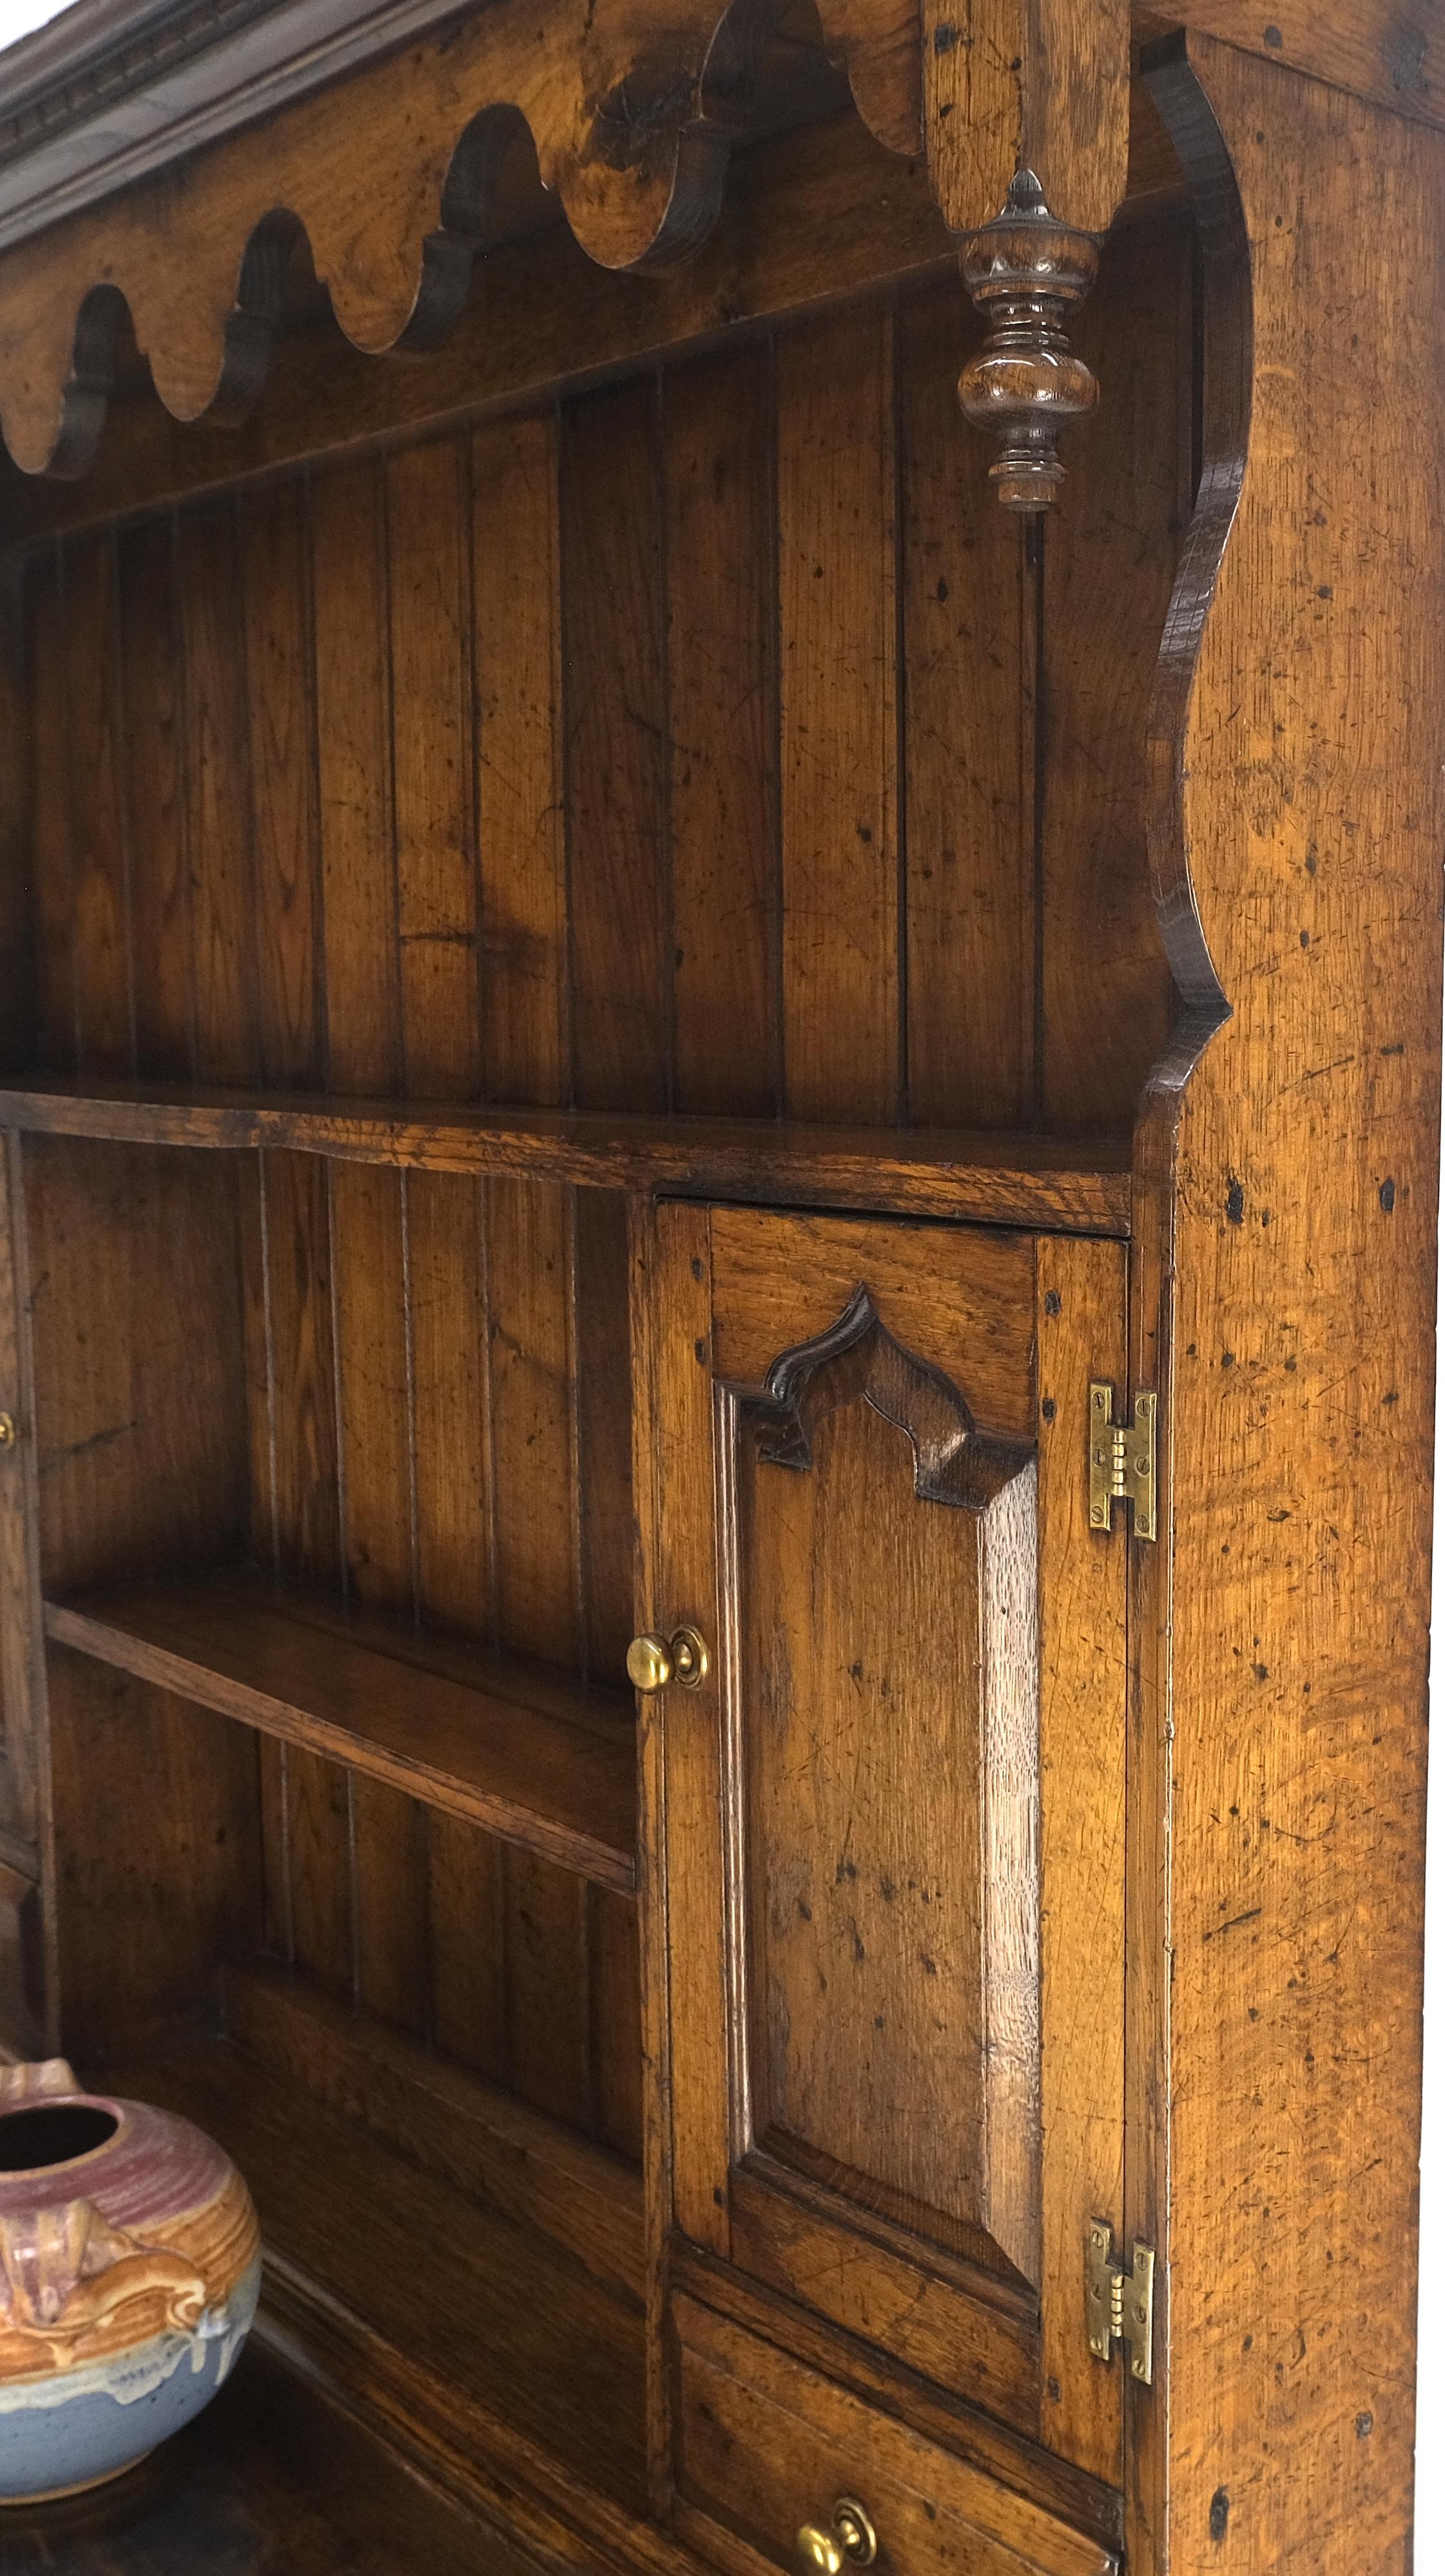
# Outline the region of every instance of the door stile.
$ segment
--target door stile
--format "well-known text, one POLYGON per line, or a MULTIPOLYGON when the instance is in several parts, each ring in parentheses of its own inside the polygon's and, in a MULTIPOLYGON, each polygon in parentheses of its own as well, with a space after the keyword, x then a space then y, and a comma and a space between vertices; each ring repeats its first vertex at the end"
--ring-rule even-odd
MULTIPOLYGON (((716 1558, 719 1617, 717 1666, 722 1723, 721 1777, 729 2109, 729 2171, 742 2161, 752 2139, 752 2084, 748 2040, 746 1831, 742 1785, 744 1775, 743 1654, 740 1591, 725 1577, 725 1570, 738 1562, 741 1500, 739 1486, 741 1403, 737 1389, 715 1379, 713 1420, 717 1503, 716 1558)), ((721 2185, 727 2198, 726 2175, 721 2185)))
POLYGON ((1121 2478, 1122 2369, 1093 2360, 1083 2332, 1083 2251, 1090 2219, 1106 2219, 1117 2235, 1123 2227, 1125 1654, 1128 1541, 1121 1521, 1107 1537, 1089 1528, 1086 1465, 1089 1381, 1105 1378, 1126 1392, 1125 1248, 1112 1242, 1043 1237, 1038 1242, 1037 1289, 1040 1515, 1039 1579, 1042 1980, 1042 2123, 1041 2436, 1047 2446, 1112 2484, 1121 2478))
POLYGON ((645 1313, 640 1338, 649 1352, 649 1403, 638 1408, 638 1491, 651 1499, 651 1531, 645 1539, 640 1626, 669 1630, 688 1621, 709 1644, 709 1673, 696 1691, 675 1686, 641 1702, 648 1754, 650 1869, 660 1869, 665 1886, 667 2089, 671 2126, 671 2221, 689 2241, 723 2258, 731 2251, 726 2181, 731 2143, 727 1899, 720 1822, 724 1813, 723 1720, 716 1569, 710 1222, 706 1207, 665 1201, 644 1212, 637 1229, 636 1290, 645 1313))

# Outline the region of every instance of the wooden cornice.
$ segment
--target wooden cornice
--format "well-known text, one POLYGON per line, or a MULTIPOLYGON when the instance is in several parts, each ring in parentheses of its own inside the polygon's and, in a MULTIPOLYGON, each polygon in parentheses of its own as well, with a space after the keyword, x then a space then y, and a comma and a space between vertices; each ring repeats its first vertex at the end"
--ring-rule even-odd
POLYGON ((458 16, 458 0, 288 0, 75 0, 62 16, 0 56, 0 249, 36 233, 458 16))
MULTIPOLYGON (((343 332, 362 351, 431 345, 455 323, 489 232, 498 169, 524 125, 542 177, 589 257, 613 270, 653 265, 696 248, 716 219, 730 147, 750 129, 759 70, 790 25, 786 0, 494 0, 459 11, 436 0, 389 0, 358 15, 354 0, 280 0, 205 53, 178 59, 169 77, 190 98, 168 130, 126 137, 127 113, 159 118, 164 81, 103 113, 131 182, 97 203, 76 203, 23 239, 12 193, 8 250, 0 231, 0 419, 9 453, 25 471, 75 475, 90 462, 129 332, 173 417, 236 417, 256 397, 303 242, 343 332)), ((1026 154, 1062 223, 1102 234, 1126 191, 1128 146, 1127 0, 1088 0, 1087 42, 1074 45, 1078 0, 972 0, 952 18, 932 0, 926 29, 914 0, 820 0, 821 37, 870 130, 890 149, 924 159, 947 228, 965 235, 995 217, 1026 154)), ((122 82, 114 0, 92 0, 93 78, 122 82)), ((0 184, 80 147, 91 128, 73 126, 22 162, 0 160, 0 184)), ((54 58, 44 83, 15 55, 22 105, 40 117, 60 78, 54 58)), ((161 42, 167 14, 155 0, 131 43, 161 42)), ((251 0, 215 0, 242 14, 251 0)))
MULTIPOLYGON (((716 219, 730 147, 750 129, 759 67, 789 22, 785 0, 371 0, 83 0, 0 60, 0 428, 25 471, 76 475, 93 457, 115 374, 133 340, 175 418, 237 418, 260 389, 303 239, 343 331, 363 351, 432 345, 457 319, 493 217, 497 168, 525 125, 540 173, 589 257, 613 270, 650 266, 695 249, 716 219)), ((972 282, 987 297, 1039 294, 1040 330, 1063 319, 1126 192, 1130 45, 1186 17, 1211 36, 1445 123, 1445 37, 1431 0, 1279 0, 1272 18, 1245 0, 1190 0, 1177 12, 1112 0, 817 0, 824 48, 849 81, 861 118, 890 150, 924 159, 934 200, 954 236, 994 226, 972 282), (1017 170, 1036 174, 1051 227, 1045 259, 1034 223, 1003 238, 996 223, 1017 170)), ((1010 506, 1044 506, 1059 475, 1053 463, 1021 479, 1013 415, 996 423, 1006 454, 994 477, 1010 506)), ((993 407, 991 379, 972 406, 993 407)))
MULTIPOLYGON (((0 250, 385 54, 470 13, 461 0, 265 0, 75 0, 51 23, 0 54, 0 250)), ((1315 75, 1423 121, 1445 123, 1445 21, 1431 0, 1243 0, 1135 0, 1131 14, 1135 39, 1148 41, 1182 24, 1315 75)), ((900 0, 895 7, 893 111, 912 124, 911 141, 894 129, 884 136, 902 150, 916 148, 919 106, 918 41, 924 12, 919 0, 900 0)), ((1080 17, 1105 17, 1109 0, 1081 0, 1080 17)), ((969 22, 985 13, 973 0, 951 14, 969 22)), ((872 116, 889 125, 894 114, 879 101, 872 116)), ((878 14, 857 0, 860 17, 878 14)))

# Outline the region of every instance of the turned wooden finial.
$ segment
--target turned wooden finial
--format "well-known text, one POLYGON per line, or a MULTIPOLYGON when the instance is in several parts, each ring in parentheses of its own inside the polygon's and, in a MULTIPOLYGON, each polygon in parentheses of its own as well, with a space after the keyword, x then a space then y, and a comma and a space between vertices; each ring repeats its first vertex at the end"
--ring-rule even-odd
POLYGON ((1099 388, 1089 368, 1069 347, 1063 319, 1089 293, 1097 274, 1098 248, 1091 236, 1065 227, 1050 215, 1035 173, 1021 169, 1011 185, 1004 210, 995 220, 971 235, 959 258, 971 297, 990 324, 988 340, 960 377, 959 398, 967 419, 996 436, 1004 452, 989 472, 1003 507, 1032 512, 1051 507, 1066 473, 1055 450, 1059 432, 1094 408, 1099 388))

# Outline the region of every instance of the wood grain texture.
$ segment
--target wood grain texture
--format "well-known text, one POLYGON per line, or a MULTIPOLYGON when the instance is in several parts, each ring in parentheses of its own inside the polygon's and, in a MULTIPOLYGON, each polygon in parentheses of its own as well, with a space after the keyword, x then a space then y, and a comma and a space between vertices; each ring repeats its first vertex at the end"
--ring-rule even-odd
POLYGON ((669 837, 676 1030, 675 1101, 683 1111, 767 1115, 779 1106, 778 1025, 780 900, 775 746, 778 722, 776 637, 760 572, 773 550, 773 390, 770 351, 756 340, 723 361, 672 371, 664 382, 669 770, 669 837))
POLYGON ((225 1949, 259 1947, 261 1883, 255 1744, 220 1717, 54 1646, 48 1658, 50 1751, 57 1824, 57 1871, 67 1895, 59 1913, 60 1988, 65 2000, 66 2044, 97 2066, 142 2030, 149 2034, 182 2016, 215 2017, 218 2007, 215 1961, 225 1949), (118 1850, 107 1823, 123 1801, 131 1808, 129 1828, 118 1850), (148 1784, 145 1800, 131 1800, 128 1787, 138 1776, 148 1784))
POLYGON ((228 2149, 249 2178, 261 2220, 264 2248, 279 2267, 325 2286, 330 2308, 351 2311, 361 2330, 383 2328, 408 2363, 433 2376, 471 2416, 474 2442, 485 2453, 490 2424, 499 2419, 624 2506, 640 2500, 642 2364, 640 2308, 627 2292, 584 2271, 567 2253, 410 2162, 375 2136, 323 2107, 301 2086, 225 2043, 193 2047, 115 2073, 116 2084, 196 2120, 228 2149), (417 2260, 418 2245, 446 2238, 462 2289, 451 2299, 436 2297, 434 2275, 417 2260))
POLYGON ((1012 2576, 1023 2568, 1047 2576, 1113 2576, 1118 2560, 1110 2553, 900 2425, 895 2424, 690 2298, 678 2301, 684 2494, 716 2519, 712 2533, 696 2518, 688 2531, 722 2566, 733 2564, 726 2534, 740 2532, 771 2562, 788 2563, 798 2520, 827 2520, 835 2494, 860 2492, 893 2564, 906 2571, 935 2567, 981 2576, 1012 2576))
MULTIPOLYGON (((57 499, 0 480, 15 628, 0 690, 12 1170, 14 1497, 0 1509, 0 1979, 37 2031, 150 2049, 143 2077, 240 2141, 271 2206, 275 2316, 371 2420, 400 2428, 550 2566, 765 2571, 841 2486, 877 2479, 890 2564, 1180 2576, 1405 2576, 1409 2332, 1380 2333, 1412 2270, 1441 750, 1433 637, 1445 591, 1428 417, 1442 361, 1431 29, 1332 8, 1200 35, 1148 58, 1197 197, 1135 106, 1134 208, 1110 236, 1080 340, 1105 389, 1042 547, 990 512, 951 392, 973 337, 927 177, 840 117, 745 147, 734 208, 690 271, 609 279, 544 208, 523 126, 477 128, 447 181, 439 136, 522 21, 511 0, 459 30, 224 147, 126 200, 87 237, 138 278, 164 399, 254 391, 272 323, 289 316, 266 407, 186 449, 137 362, 92 490, 57 499), (1087 1531, 1080 1408, 1093 1375, 1161 1397, 1161 1544, 1087 1531), (1160 2253, 1155 2387, 1093 2361, 1081 2340, 1081 2236, 1094 2216, 1160 2253), (696 1619, 715 1655, 707 1687, 590 1729, 635 1624, 696 1619), (152 1634, 153 1578, 251 1553, 307 1620, 192 1600, 178 1637, 152 1634), (281 225, 238 260, 242 199, 303 167, 342 331, 281 225), (479 241, 489 248, 453 345, 371 373, 344 332, 424 334, 458 307, 479 241), (53 1610, 48 1733, 37 1611, 40 1552, 52 1591, 124 1584, 124 1604, 53 1610), (793 1458, 727 1445, 739 1387, 793 1458), (463 2247, 462 2308, 440 2297, 439 2241, 463 2247)), ((882 0, 846 39, 924 69, 947 203, 1022 146, 1092 187, 1118 166, 1120 7, 933 12, 925 49, 882 0)), ((589 144, 583 230, 653 222, 684 112, 683 224, 739 119, 740 25, 701 77, 642 13, 589 144)), ((761 112, 797 119, 832 103, 812 37, 770 36, 761 112)), ((91 309, 69 405, 72 437, 96 427, 116 310, 91 309)), ((74 347, 58 230, 26 293, 53 357, 74 347)), ((529 24, 540 94, 576 28, 529 24)))
POLYGON ((67 621, 66 682, 90 717, 75 739, 69 764, 72 901, 81 1066, 87 1071, 119 1073, 134 1064, 132 967, 128 931, 128 838, 119 793, 119 767, 126 724, 117 647, 119 607, 114 536, 103 532, 69 551, 65 576, 67 621))
POLYGON ((0 1090, 4 1122, 22 1132, 224 1150, 260 1143, 347 1161, 395 1166, 410 1171, 507 1175, 511 1180, 647 1189, 700 1198, 806 1200, 824 1206, 885 1208, 920 1216, 954 1216, 986 1224, 1043 1226, 1122 1235, 1128 1228, 1127 1148, 1116 1141, 920 1129, 885 1137, 853 1125, 647 1118, 625 1114, 460 1110, 422 1103, 267 1098, 263 1095, 54 1081, 0 1090))
POLYGON ((703 1627, 715 1667, 698 1693, 669 1691, 645 1747, 644 1884, 659 1884, 670 2140, 662 2170, 679 2232, 750 2278, 1106 2482, 1120 2476, 1118 2384, 1090 2360, 1078 2325, 1088 2216, 1121 2200, 1123 2116, 1124 1542, 1088 1537, 1082 1471, 1091 1369, 1123 1366, 1124 1264, 1115 1247, 715 1208, 708 1219, 674 1206, 636 1235, 638 1346, 649 1354, 638 1434, 650 1619, 664 1632, 685 1617, 703 1627))
POLYGON ((1036 552, 1017 523, 995 504, 968 440, 960 437, 956 374, 976 331, 955 276, 902 300, 899 317, 900 419, 903 444, 903 681, 906 709, 907 1076, 909 1116, 920 1125, 947 1118, 964 1101, 980 1126, 1023 1124, 1034 1111, 1039 1028, 1036 998, 1039 903, 1032 854, 1037 756, 1038 569, 1036 552))
POLYGON ((131 953, 142 971, 132 973, 137 1067, 151 1075, 169 1079, 194 1078, 196 1067, 194 998, 191 971, 191 883, 185 790, 187 747, 174 523, 163 514, 121 532, 118 542, 119 644, 125 675, 124 793, 128 844, 131 953))
POLYGON ((565 807, 562 782, 560 569, 555 418, 547 414, 498 422, 475 433, 471 450, 477 765, 477 824, 481 877, 483 1035, 488 1095, 495 1098, 558 1104, 564 1099, 569 1048, 565 807))
MULTIPOLYGON (((1228 2550, 1245 2567, 1408 2567, 1412 2356, 1408 2323, 1382 2343, 1376 2321, 1412 2263, 1419 2034, 1420 1889, 1440 1006, 1437 881, 1442 746, 1433 665, 1444 581, 1432 472, 1407 424, 1441 362, 1439 308, 1375 250, 1383 234, 1412 243, 1410 267, 1440 264, 1440 144, 1430 132, 1203 39, 1188 72, 1161 73, 1160 92, 1207 185, 1209 111, 1219 120, 1238 177, 1253 315, 1251 427, 1236 521, 1198 644, 1188 714, 1160 780, 1156 846, 1172 876, 1186 863, 1206 948, 1232 1008, 1183 1096, 1171 1300, 1157 1308, 1174 1356, 1173 1505, 1170 2505, 1173 2567, 1193 2576, 1228 2550), (1310 225, 1294 220, 1303 173, 1329 170, 1310 225)), ((1225 490, 1238 454, 1229 372, 1212 368, 1206 456, 1225 490)), ((1226 309, 1241 309, 1226 197, 1212 227, 1226 309)), ((1199 947, 1179 920, 1181 962, 1197 977, 1199 947)), ((1163 1086, 1155 1118, 1167 1136, 1175 1105, 1163 1086)))
POLYGON ((393 793, 405 1089, 427 1096, 472 1097, 479 1082, 477 872, 471 834, 471 615, 466 454, 456 441, 406 448, 387 463, 386 492, 393 793))
POLYGON ((1088 2225, 1099 2214, 1123 2210, 1125 2117, 1126 1731, 1120 1719, 1119 1677, 1127 1656, 1128 1554, 1122 1535, 1103 1542, 1086 1527, 1086 1485, 1078 1465, 1086 1387, 1096 1378, 1125 1383, 1128 1309, 1126 1255, 1119 1247, 1063 1241, 1039 1243, 1036 1284, 1041 1582, 1039 1600, 1040 1915, 1042 2020, 1051 2040, 1040 2065, 1042 2276, 1051 2289, 1042 2306, 1041 2440, 1111 2485, 1122 2477, 1122 2372, 1078 2366, 1078 2266, 1088 2225))
POLYGON ((1167 1037, 1172 994, 1149 882, 1144 822, 1144 777, 1155 670, 1184 528, 1190 512, 1194 390, 1193 227, 1178 213, 1124 226, 1103 253, 1110 275, 1085 308, 1073 337, 1102 386, 1097 414, 1070 434, 1068 503, 1051 513, 1041 538, 1040 691, 1043 731, 1038 824, 1041 891, 1040 1033, 1042 1116, 1051 1131, 1085 1133, 1129 1120, 1167 1037), (1140 345, 1152 351, 1148 368, 1133 363, 1140 345))
POLYGON ((383 1615, 347 1619, 304 1592, 273 1594, 265 1582, 222 1575, 206 1581, 103 1588, 48 1607, 49 1635, 98 1659, 413 1795, 428 1805, 465 1816, 607 1885, 629 1890, 635 1879, 635 1800, 632 1735, 625 1704, 588 1696, 516 1662, 498 1663, 458 1647, 408 1648, 411 1633, 383 1615))
POLYGON ((172 1157, 129 1157, 119 1166, 100 1149, 74 1140, 33 1145, 25 1154, 40 1502, 40 1554, 47 1582, 85 1581, 106 1572, 158 1570, 239 1541, 247 1527, 247 1427, 244 1409, 235 1168, 219 1158, 201 1184, 172 1157), (211 1319, 206 1337, 192 1328, 198 1310, 211 1319))
POLYGON ((320 1081, 324 1064, 324 994, 321 977, 320 862, 310 661, 309 532, 304 485, 294 482, 264 488, 240 502, 238 545, 245 617, 244 666, 248 688, 256 916, 258 935, 257 984, 260 1072, 265 1081, 302 1088, 320 1081))
MULTIPOLYGON (((590 255, 611 268, 690 250, 712 227, 737 114, 731 99, 758 39, 739 29, 706 66, 719 12, 694 0, 676 24, 649 38, 642 28, 597 26, 580 8, 555 11, 541 28, 515 0, 413 48, 403 70, 375 64, 194 156, 181 170, 141 184, 107 209, 75 215, 0 258, 0 417, 11 454, 29 471, 83 472, 103 425, 121 313, 125 313, 166 405, 179 419, 246 408, 264 380, 271 335, 281 316, 287 256, 299 228, 343 330, 358 348, 427 345, 456 320, 488 218, 493 138, 519 117, 532 128, 541 169, 590 255)), ((916 148, 916 62, 903 13, 829 0, 839 49, 883 67, 876 91, 859 75, 890 144, 916 148)))
POLYGON ((302 1981, 269 1970, 227 1970, 223 1986, 227 2035, 262 2063, 302 2086, 330 2109, 355 2120, 487 2205, 571 2252, 589 2273, 616 2287, 640 2296, 643 2270, 641 2188, 635 2166, 603 2152, 507 2094, 447 2065, 367 2015, 336 2006, 302 1981))
POLYGON ((825 1395, 805 1473, 774 1463, 747 1466, 744 1666, 777 1673, 745 1720, 749 1849, 756 1857, 751 1940, 755 1986, 750 2050, 756 2135, 776 2154, 925 2236, 1038 2279, 1037 1852, 1031 1824, 1038 1797, 1038 1709, 1031 1611, 1037 1584, 1036 1507, 1026 1453, 983 1513, 966 1515, 917 1498, 908 1432, 911 1406, 930 1386, 908 1362, 898 1371, 901 1422, 825 1395), (818 1587, 814 1568, 847 1565, 849 1578, 818 1587), (891 2120, 891 2105, 918 2105, 906 2128, 891 2120), (979 1855, 969 1870, 949 1866, 957 1852, 979 1855), (840 1671, 855 1688, 839 1698, 840 1671))
POLYGON ((967 0, 926 0, 921 15, 924 92, 923 129, 933 188, 946 221, 955 233, 967 233, 999 216, 1016 170, 1028 167, 1040 178, 1048 207, 1060 222, 1086 232, 1106 232, 1124 192, 1128 145, 1129 0, 1081 10, 1070 0, 967 0))
POLYGON ((33 767, 28 799, 32 852, 36 946, 35 1024, 40 1063, 57 1071, 74 1072, 79 1064, 74 945, 74 884, 65 701, 66 599, 62 552, 47 548, 31 571, 26 609, 30 633, 30 679, 28 707, 33 767))
POLYGON ((1123 2524, 1123 2496, 1006 2427, 999 2419, 948 2395, 935 2383, 890 2360, 871 2346, 714 2259, 677 2248, 673 2273, 679 2290, 783 2350, 835 2385, 845 2388, 1007 2486, 1023 2494, 1108 2548, 1118 2548, 1123 2524))
POLYGON ((186 837, 191 870, 190 920, 196 1073, 205 1080, 254 1080, 258 1069, 257 916, 252 868, 251 781, 246 711, 249 683, 243 658, 232 649, 231 619, 241 580, 234 502, 219 499, 184 515, 178 530, 180 634, 184 695, 186 837))
POLYGON ((661 486, 656 388, 645 380, 618 392, 604 392, 568 410, 560 459, 567 815, 573 959, 571 1086, 577 1106, 659 1110, 671 1105, 673 1004, 669 890, 661 486))
POLYGON ((409 353, 404 367, 378 367, 350 346, 329 315, 299 315, 276 347, 266 398, 239 424, 176 423, 148 388, 117 390, 98 456, 79 482, 27 478, 0 456, 6 525, 37 535, 111 514, 119 506, 154 505, 202 485, 223 483, 467 415, 544 402, 593 369, 653 362, 726 329, 890 283, 923 265, 954 271, 953 245, 929 192, 921 159, 899 160, 874 141, 851 115, 747 144, 714 232, 686 263, 616 277, 590 263, 565 225, 547 221, 545 198, 518 234, 490 249, 454 331, 437 349, 409 353))
POLYGON ((795 1118, 848 1117, 888 1124, 898 1115, 901 1077, 898 980, 896 601, 893 317, 888 310, 862 307, 785 334, 778 348, 778 532, 781 633, 781 818, 784 916, 782 962, 784 1106, 795 1118))
MULTIPOLYGON (((1137 813, 1146 685, 1167 595, 1167 565, 1126 585, 1095 578, 1106 549, 1134 542, 1148 564, 1192 435, 1189 334, 1168 337, 1167 211, 1155 204, 1106 262, 1098 325, 1127 356, 1131 432, 1088 451, 1081 514, 1059 548, 1040 727, 1040 572, 985 515, 954 414, 950 372, 971 331, 957 288, 925 285, 561 407, 415 443, 189 512, 173 580, 160 537, 120 547, 120 643, 137 631, 144 669, 115 652, 99 673, 150 739, 121 815, 135 886, 124 930, 143 1014, 141 1070, 182 1071, 188 1026, 231 1067, 293 1058, 313 1083, 422 1096, 768 1114, 787 1083, 839 1116, 1004 1128, 1040 1115, 1126 1132, 1162 1012, 1164 974, 1141 887, 1137 813), (210 750, 184 801, 205 835, 204 794, 226 801, 214 888, 184 887, 183 939, 205 971, 177 988, 168 887, 180 862, 166 788, 193 697, 210 750), (205 646, 169 734, 164 635, 171 622, 205 646), (240 599, 218 597, 207 570, 237 509, 247 581, 240 599), (253 885, 246 941, 221 938, 238 867, 253 885), (1098 1020, 1123 1007, 1136 1054, 1095 1042, 1098 1020), (812 387, 795 421, 787 386, 806 359, 812 387), (324 975, 304 961, 310 912, 324 943, 324 975)), ((77 1031, 114 1009, 103 971, 75 953, 63 906, 40 922, 43 977, 72 995, 77 1031)), ((68 588, 85 543, 70 540, 57 568, 63 652, 68 588)))
MULTIPOLYGON (((51 1810, 38 1562, 37 1477, 27 1255, 23 1229, 23 1178, 18 1137, 9 1136, 0 1159, 0 1406, 13 1418, 19 1435, 6 1457, 0 1483, 0 1721, 3 1725, 4 1799, 0 1820, 19 1842, 11 1857, 18 1862, 37 1854, 42 1834, 48 1841, 51 1810)), ((42 1961, 28 1960, 27 2003, 32 2024, 44 2018, 36 1987, 42 1961)))
POLYGON ((1286 0, 1266 13, 1242 0, 1191 0, 1183 11, 1163 12, 1150 0, 1132 11, 1136 33, 1145 42, 1180 25, 1351 93, 1402 118, 1419 119, 1438 127, 1445 121, 1445 58, 1440 27, 1427 0, 1356 0, 1349 6, 1313 6, 1309 0, 1286 0))

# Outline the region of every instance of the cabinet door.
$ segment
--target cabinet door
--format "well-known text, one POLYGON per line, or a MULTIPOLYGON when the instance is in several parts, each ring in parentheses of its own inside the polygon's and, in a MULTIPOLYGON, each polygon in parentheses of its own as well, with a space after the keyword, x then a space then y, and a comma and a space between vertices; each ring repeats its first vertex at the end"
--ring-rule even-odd
POLYGON ((648 1623, 662 1636, 691 1624, 708 1646, 705 1677, 646 1698, 647 1864, 659 1933, 658 2020, 674 2232, 1103 2477, 1120 2474, 1120 2370, 1088 2354, 1082 2270, 1089 2220, 1122 2218, 1125 1608, 1127 1540, 1088 1529, 1086 1427, 1090 1378, 1122 1379, 1126 1265, 1120 1245, 960 1228, 662 1204, 641 1221, 635 1243, 639 1380, 638 1474, 648 1623))

